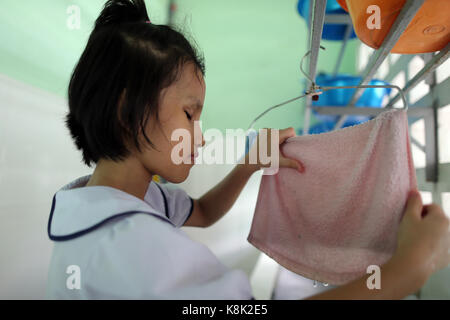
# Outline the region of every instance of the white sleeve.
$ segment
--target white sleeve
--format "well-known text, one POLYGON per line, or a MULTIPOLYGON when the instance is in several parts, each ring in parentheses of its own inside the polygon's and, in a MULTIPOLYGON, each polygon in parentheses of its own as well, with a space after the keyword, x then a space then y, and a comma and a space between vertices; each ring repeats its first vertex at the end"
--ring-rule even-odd
POLYGON ((171 222, 178 228, 183 226, 192 213, 193 209, 193 200, 182 188, 176 187, 172 185, 162 184, 157 183, 157 186, 161 189, 164 199, 165 214, 166 214, 171 222))

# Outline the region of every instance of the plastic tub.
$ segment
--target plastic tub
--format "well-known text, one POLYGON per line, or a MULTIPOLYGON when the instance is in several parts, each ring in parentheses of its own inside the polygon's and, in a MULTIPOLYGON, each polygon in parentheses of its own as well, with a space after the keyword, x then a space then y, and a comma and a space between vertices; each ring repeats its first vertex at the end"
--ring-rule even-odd
MULTIPOLYGON (((328 40, 341 40, 344 38, 346 27, 346 25, 342 24, 324 24, 322 38, 328 40)), ((310 1, 306 0, 299 0, 297 4, 297 9, 299 13, 307 22, 308 26, 311 24, 308 20, 309 14, 309 7, 310 1)), ((347 14, 336 1, 337 0, 328 0, 326 7, 326 14, 347 14)), ((353 29, 349 37, 351 39, 357 37, 353 29)))
MULTIPOLYGON (((450 40, 450 0, 425 0, 424 4, 420 8, 391 51, 391 52, 407 54, 424 53, 438 51, 444 48, 450 40)), ((375 49, 379 48, 401 10, 407 0, 336 0, 350 14, 354 28, 359 39, 367 45, 375 49), (380 9, 380 29, 369 29, 367 26, 367 19, 375 13, 367 13, 367 8, 371 5, 377 5, 380 9)))
MULTIPOLYGON (((333 90, 326 91, 319 95, 319 101, 313 101, 311 105, 318 106, 347 106, 356 89, 335 89, 333 90)), ((367 88, 362 95, 357 101, 355 105, 357 107, 368 107, 381 108, 384 97, 389 95, 391 91, 391 88, 367 88)), ((334 77, 326 74, 319 74, 316 78, 316 82, 321 86, 343 86, 358 85, 362 78, 348 75, 339 75, 334 77)), ((320 114, 314 110, 313 111, 314 116, 322 121, 328 121, 336 123, 339 117, 338 115, 328 115, 320 114)), ((347 121, 354 123, 360 123, 368 120, 372 117, 361 115, 351 115, 347 117, 347 121)), ((389 84, 380 80, 374 79, 368 84, 373 85, 378 85, 389 84)))

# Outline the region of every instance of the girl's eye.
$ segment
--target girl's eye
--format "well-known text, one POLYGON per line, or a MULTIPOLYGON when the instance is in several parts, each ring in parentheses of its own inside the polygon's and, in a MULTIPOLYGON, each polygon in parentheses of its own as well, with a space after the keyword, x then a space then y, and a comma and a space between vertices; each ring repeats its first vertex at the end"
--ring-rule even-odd
POLYGON ((190 114, 186 111, 185 112, 189 120, 193 119, 192 118, 190 114))

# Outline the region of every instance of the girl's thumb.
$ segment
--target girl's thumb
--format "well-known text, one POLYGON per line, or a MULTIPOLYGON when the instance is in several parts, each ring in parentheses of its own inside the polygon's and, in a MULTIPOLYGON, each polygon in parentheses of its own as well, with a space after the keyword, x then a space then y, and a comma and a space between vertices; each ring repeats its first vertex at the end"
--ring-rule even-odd
POLYGON ((304 166, 298 161, 291 159, 289 159, 285 158, 285 160, 283 164, 284 167, 292 168, 295 169, 300 172, 304 172, 304 166))
POLYGON ((421 218, 422 208, 423 208, 422 201, 420 193, 416 190, 411 190, 408 195, 408 198, 406 206, 406 214, 413 216, 417 218, 421 218))

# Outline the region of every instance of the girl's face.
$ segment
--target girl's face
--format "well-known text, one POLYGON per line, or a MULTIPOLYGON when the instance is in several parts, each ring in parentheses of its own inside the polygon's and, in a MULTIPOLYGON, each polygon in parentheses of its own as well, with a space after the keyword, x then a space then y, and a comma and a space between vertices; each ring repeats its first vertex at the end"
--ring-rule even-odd
POLYGON ((160 97, 159 114, 159 122, 153 117, 149 119, 146 129, 146 133, 151 142, 155 145, 156 150, 149 146, 136 155, 144 167, 152 174, 157 174, 172 183, 180 183, 186 179, 194 162, 192 156, 197 153, 197 149, 205 144, 198 121, 202 111, 205 95, 206 86, 201 72, 196 70, 192 63, 186 63, 182 69, 181 74, 178 80, 168 87, 162 90, 160 97), (190 134, 182 136, 176 141, 171 140, 172 133, 177 129, 184 129, 190 134), (187 160, 177 165, 172 158, 172 150, 178 144, 175 152, 176 156, 187 160), (190 146, 190 151, 183 148, 179 151, 182 140, 184 145, 190 146), (194 135, 194 126, 195 130, 196 137, 194 135))

